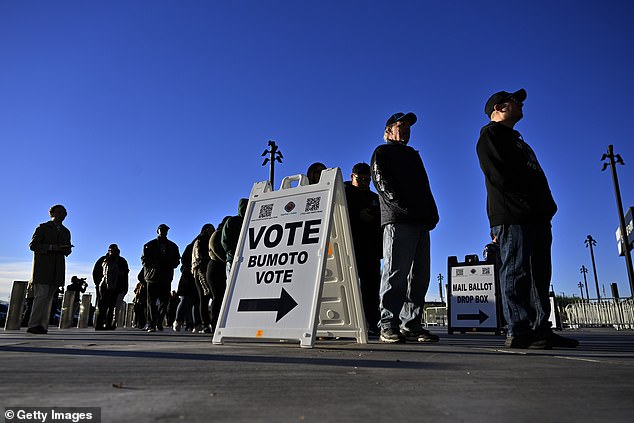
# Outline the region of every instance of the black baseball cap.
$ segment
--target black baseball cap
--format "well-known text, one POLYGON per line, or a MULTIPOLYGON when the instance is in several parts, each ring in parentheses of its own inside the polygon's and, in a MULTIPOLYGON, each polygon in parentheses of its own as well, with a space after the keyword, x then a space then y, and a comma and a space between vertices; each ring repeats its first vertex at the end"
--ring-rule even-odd
POLYGON ((406 114, 402 113, 401 111, 390 116, 386 123, 386 128, 400 121, 405 121, 409 123, 410 125, 414 125, 417 121, 417 117, 414 113, 410 112, 406 114))
POLYGON ((484 110, 486 115, 490 117, 493 111, 496 104, 500 104, 505 103, 508 99, 512 97, 522 102, 526 101, 527 95, 526 90, 522 88, 515 92, 511 93, 505 91, 501 91, 494 94, 487 100, 484 110))
POLYGON ((168 230, 170 229, 168 225, 161 223, 163 224, 158 225, 158 226, 157 230, 163 228, 168 230))

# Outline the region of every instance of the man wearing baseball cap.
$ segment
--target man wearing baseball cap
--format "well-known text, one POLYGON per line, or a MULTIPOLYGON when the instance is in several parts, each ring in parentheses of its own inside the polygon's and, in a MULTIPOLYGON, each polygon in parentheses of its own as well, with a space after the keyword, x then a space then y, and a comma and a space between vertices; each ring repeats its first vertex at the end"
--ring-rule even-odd
POLYGON ((372 155, 371 166, 372 180, 379 195, 379 199, 383 232, 383 252, 384 262, 380 290, 380 341, 387 343, 393 343, 409 341, 420 342, 438 342, 438 337, 422 328, 422 314, 425 298, 430 280, 430 240, 429 231, 435 228, 439 220, 437 207, 431 191, 426 171, 418 151, 407 145, 410 137, 410 127, 417 122, 416 114, 411 113, 394 113, 386 122, 384 136, 386 143, 377 147, 372 155))
POLYGON ((141 259, 143 267, 144 278, 147 283, 148 315, 149 325, 148 332, 153 332, 157 330, 163 331, 163 320, 167 311, 167 307, 171 290, 171 284, 174 274, 174 270, 180 263, 180 255, 178 247, 175 243, 167 239, 167 234, 170 228, 165 224, 160 224, 157 229, 158 237, 148 242, 144 245, 141 259), (157 307, 157 300, 159 304, 157 307))
POLYGON ((501 265, 499 271, 503 312, 508 325, 505 347, 512 348, 548 349, 562 347, 572 348, 578 346, 578 341, 553 334, 549 320, 550 312, 549 291, 552 267, 551 260, 551 247, 552 241, 551 220, 557 210, 545 175, 533 151, 514 127, 523 117, 523 104, 528 94, 524 89, 513 92, 500 91, 494 94, 486 102, 484 111, 491 121, 481 129, 476 149, 481 168, 484 174, 487 193, 487 213, 492 233, 499 241, 501 265))

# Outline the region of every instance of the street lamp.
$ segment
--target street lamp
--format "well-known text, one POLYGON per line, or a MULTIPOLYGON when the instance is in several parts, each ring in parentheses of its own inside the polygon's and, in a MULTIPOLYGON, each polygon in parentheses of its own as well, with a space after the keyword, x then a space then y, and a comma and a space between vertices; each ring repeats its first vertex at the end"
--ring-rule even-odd
POLYGON ((586 298, 589 303, 590 298, 589 297, 587 281, 586 275, 588 271, 588 270, 583 264, 580 269, 580 271, 583 275, 586 293, 586 298))
POLYGON ((443 290, 443 286, 442 281, 443 281, 443 277, 441 273, 439 273, 437 278, 439 282, 439 290, 441 302, 441 304, 444 304, 443 290))
POLYGON ((634 273, 630 251, 626 229, 625 222, 618 178, 616 170, 616 164, 624 165, 623 160, 619 154, 613 154, 613 145, 609 145, 607 153, 602 155, 601 162, 609 158, 609 161, 603 163, 602 172, 610 165, 613 180, 619 218, 620 232, 620 240, 622 248, 625 257, 628 276, 630 287, 631 296, 634 300, 634 273))
POLYGON ((595 257, 594 259, 593 247, 596 246, 596 240, 593 239, 591 235, 588 235, 584 242, 587 248, 589 247, 590 251, 593 269, 594 276, 598 302, 601 302, 601 295, 599 291, 599 286, 596 268, 595 257))
POLYGON ((270 162, 270 174, 269 179, 272 189, 274 189, 274 169, 275 161, 282 163, 283 154, 278 149, 278 148, 274 141, 269 140, 267 145, 271 148, 266 150, 262 153, 262 156, 271 155, 263 161, 262 166, 264 166, 270 162))
POLYGON ((583 287, 583 283, 580 281, 578 284, 578 288, 579 286, 582 302, 584 302, 583 287))

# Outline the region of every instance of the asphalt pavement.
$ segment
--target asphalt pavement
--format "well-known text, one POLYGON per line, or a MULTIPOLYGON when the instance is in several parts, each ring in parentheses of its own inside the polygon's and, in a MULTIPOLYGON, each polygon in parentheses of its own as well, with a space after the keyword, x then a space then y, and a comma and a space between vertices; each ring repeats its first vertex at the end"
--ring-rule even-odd
POLYGON ((446 328, 432 328, 442 339, 436 344, 381 344, 375 339, 364 345, 348 340, 317 341, 313 349, 305 349, 293 344, 268 344, 236 343, 213 346, 210 335, 170 332, 145 333, 135 329, 96 332, 91 329, 49 329, 48 335, 31 335, 24 331, 0 331, 0 406, 5 408, 26 407, 99 407, 102 422, 386 422, 409 421, 444 422, 632 422, 634 415, 634 331, 619 331, 609 328, 567 330, 563 334, 581 340, 580 348, 565 350, 509 350, 503 348, 503 337, 487 333, 447 334, 446 328))

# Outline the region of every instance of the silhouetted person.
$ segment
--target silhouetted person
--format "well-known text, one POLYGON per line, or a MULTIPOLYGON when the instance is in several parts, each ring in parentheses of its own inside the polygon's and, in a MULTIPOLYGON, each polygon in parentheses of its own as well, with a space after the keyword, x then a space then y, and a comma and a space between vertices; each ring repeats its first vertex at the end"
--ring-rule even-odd
POLYGON ((226 266, 226 253, 221 243, 222 231, 226 222, 230 217, 226 215, 211 236, 209 240, 209 254, 210 260, 207 266, 207 278, 210 283, 212 300, 211 321, 212 330, 215 331, 220 311, 226 288, 226 281, 227 277, 226 266))
POLYGON ((192 270, 198 293, 200 300, 199 309, 202 325, 201 332, 206 333, 212 333, 213 329, 211 326, 211 317, 209 307, 209 303, 211 299, 211 285, 207 278, 207 265, 210 260, 209 253, 209 240, 215 228, 212 224, 208 223, 203 226, 199 235, 195 238, 193 247, 192 258, 192 270))
POLYGON ((377 334, 380 315, 380 296, 379 292, 381 275, 382 241, 382 233, 380 221, 380 208, 378 195, 370 190, 371 172, 368 163, 358 163, 352 168, 351 181, 345 182, 345 190, 358 274, 360 280, 364 311, 370 334, 377 334))
POLYGON ((147 329, 147 285, 144 279, 144 272, 142 268, 138 274, 137 279, 138 281, 134 289, 134 296, 133 300, 134 306, 134 320, 133 327, 141 329, 147 329))
POLYGON ((75 292, 73 303, 73 325, 77 326, 77 319, 75 319, 75 314, 77 314, 79 310, 81 296, 86 290, 88 283, 86 282, 86 278, 80 278, 76 276, 71 276, 71 282, 66 288, 66 292, 75 292))
POLYGON ((46 334, 53 301, 57 293, 59 287, 63 287, 65 276, 65 257, 71 254, 71 235, 69 230, 62 224, 68 213, 63 205, 55 205, 50 208, 49 213, 51 220, 41 224, 37 227, 32 237, 29 247, 34 253, 32 278, 30 282, 33 286, 34 296, 27 332, 34 334, 46 334))
POLYGON ((326 166, 322 163, 318 162, 314 162, 316 163, 311 164, 307 170, 307 177, 310 185, 319 183, 322 171, 326 169, 326 166))
POLYGON ((166 315, 174 272, 180 261, 180 256, 178 246, 173 242, 167 239, 167 234, 169 230, 168 226, 164 224, 160 224, 157 229, 158 237, 150 241, 144 245, 141 259, 144 271, 144 278, 147 283, 148 305, 148 317, 149 323, 148 332, 153 332, 157 330, 163 330, 163 321, 166 315))
POLYGON ((115 314, 116 302, 122 288, 128 286, 129 269, 127 261, 120 255, 120 251, 117 244, 110 244, 106 254, 98 259, 93 268, 93 279, 96 285, 97 297, 97 303, 94 326, 95 330, 112 330, 116 328, 115 314))
POLYGON ((238 206, 238 214, 227 219, 222 232, 221 243, 226 255, 226 269, 227 279, 229 279, 230 272, 239 239, 241 229, 249 200, 246 198, 240 198, 238 206))
POLYGON ((185 329, 192 329, 193 332, 201 325, 199 306, 200 301, 198 296, 198 292, 191 267, 192 263, 192 256, 194 241, 193 241, 185 247, 181 259, 181 265, 180 269, 181 273, 177 289, 177 293, 180 297, 180 301, 177 308, 175 321, 172 326, 174 331, 179 332, 185 329))

